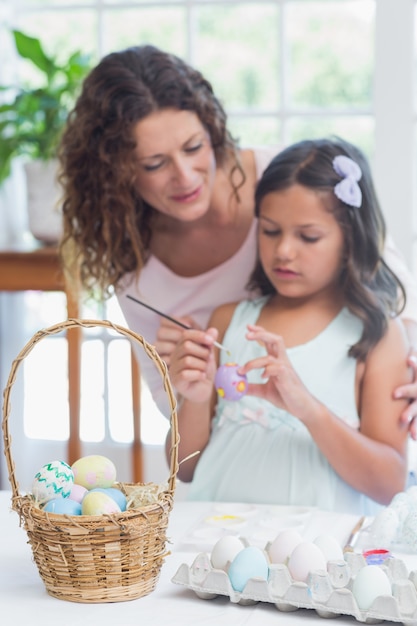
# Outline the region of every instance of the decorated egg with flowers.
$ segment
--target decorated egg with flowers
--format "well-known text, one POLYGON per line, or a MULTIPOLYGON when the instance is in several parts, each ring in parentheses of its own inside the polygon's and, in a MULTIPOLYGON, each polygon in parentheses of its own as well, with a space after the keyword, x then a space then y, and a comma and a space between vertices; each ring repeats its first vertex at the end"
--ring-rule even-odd
POLYGON ((242 375, 238 373, 239 365, 233 362, 228 362, 219 367, 216 373, 214 382, 218 395, 226 400, 235 401, 239 400, 247 393, 248 385, 248 381, 246 375, 242 375))

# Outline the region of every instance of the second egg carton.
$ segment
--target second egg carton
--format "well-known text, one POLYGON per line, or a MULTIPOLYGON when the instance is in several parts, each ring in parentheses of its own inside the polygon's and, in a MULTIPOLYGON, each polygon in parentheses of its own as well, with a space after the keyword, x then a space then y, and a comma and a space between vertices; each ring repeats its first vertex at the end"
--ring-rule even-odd
POLYGON ((344 561, 329 561, 327 571, 319 570, 311 572, 307 583, 293 580, 286 565, 282 564, 271 564, 268 581, 254 578, 249 580, 242 592, 234 590, 225 571, 213 569, 208 553, 199 553, 191 566, 182 563, 171 582, 184 586, 194 592, 198 597, 208 600, 220 596, 228 596, 231 602, 246 605, 262 602, 273 603, 278 610, 285 612, 295 611, 301 608, 314 610, 320 616, 326 618, 342 615, 352 616, 359 622, 374 623, 385 621, 399 622, 407 626, 417 626, 417 569, 408 573, 407 567, 401 559, 391 558, 381 567, 385 570, 392 583, 392 595, 377 596, 369 609, 363 610, 359 608, 352 592, 353 579, 356 573, 367 564, 361 553, 346 553, 344 561))

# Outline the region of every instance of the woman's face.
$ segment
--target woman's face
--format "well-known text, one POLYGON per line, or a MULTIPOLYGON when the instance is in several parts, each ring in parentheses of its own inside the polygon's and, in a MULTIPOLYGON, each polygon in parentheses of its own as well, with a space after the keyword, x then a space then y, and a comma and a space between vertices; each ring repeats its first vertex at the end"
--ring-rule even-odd
POLYGON ((186 222, 195 220, 203 216, 209 208, 216 171, 216 162, 209 135, 194 112, 174 109, 163 109, 150 114, 134 126, 134 137, 137 143, 135 154, 137 165, 137 187, 142 198, 151 206, 162 213, 175 219, 186 222))
POLYGON ((334 215, 326 209, 324 196, 313 190, 297 184, 283 190, 269 193, 261 200, 259 220, 259 252, 261 263, 268 278, 280 295, 289 298, 304 298, 326 293, 333 293, 339 282, 344 253, 344 238, 342 230, 334 215))

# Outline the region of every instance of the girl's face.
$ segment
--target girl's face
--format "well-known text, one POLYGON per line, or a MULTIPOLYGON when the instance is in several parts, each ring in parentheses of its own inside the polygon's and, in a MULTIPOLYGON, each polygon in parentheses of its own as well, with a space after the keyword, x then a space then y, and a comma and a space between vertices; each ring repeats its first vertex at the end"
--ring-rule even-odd
POLYGON ((194 112, 174 109, 163 109, 152 113, 135 125, 133 134, 137 144, 135 155, 137 163, 137 187, 142 198, 150 205, 163 214, 184 222, 193 221, 203 216, 209 208, 216 171, 216 162, 209 135, 194 112))
POLYGON ((326 210, 323 196, 309 188, 296 184, 287 189, 267 194, 261 201, 259 223, 259 252, 261 263, 268 278, 281 296, 291 298, 301 298, 319 295, 331 295, 338 283, 344 255, 344 238, 341 228, 332 213, 326 210))

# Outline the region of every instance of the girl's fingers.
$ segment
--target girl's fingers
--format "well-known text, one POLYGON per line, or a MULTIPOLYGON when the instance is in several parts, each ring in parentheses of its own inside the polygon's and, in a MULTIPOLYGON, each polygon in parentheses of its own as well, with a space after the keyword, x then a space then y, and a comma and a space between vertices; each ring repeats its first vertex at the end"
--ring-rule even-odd
POLYGON ((280 371, 282 371, 283 367, 284 366, 271 355, 267 355, 252 360, 239 367, 238 372, 240 374, 246 374, 250 371, 257 369, 264 369, 263 378, 267 370, 270 375, 278 375, 280 371))
POLYGON ((277 358, 283 357, 286 354, 285 347, 282 337, 273 333, 266 331, 261 327, 254 325, 247 325, 248 331, 245 337, 249 340, 256 341, 264 345, 268 353, 269 354, 277 358))

